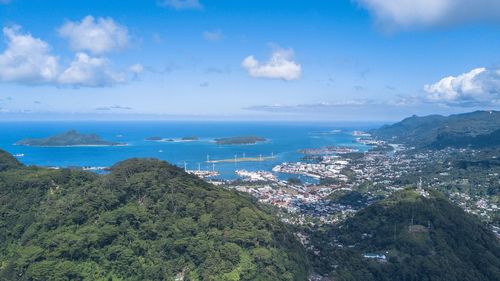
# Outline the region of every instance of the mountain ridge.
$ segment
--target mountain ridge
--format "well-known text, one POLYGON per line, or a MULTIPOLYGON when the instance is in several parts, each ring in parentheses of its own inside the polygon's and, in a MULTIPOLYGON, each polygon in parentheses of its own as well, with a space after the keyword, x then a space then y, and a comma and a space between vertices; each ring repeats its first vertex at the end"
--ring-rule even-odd
POLYGON ((436 115, 430 115, 421 117, 417 116, 408 117, 399 122, 389 125, 385 125, 370 132, 374 137, 391 142, 397 142, 420 148, 429 148, 460 147, 471 147, 475 148, 496 146, 500 145, 500 111, 475 111, 467 113, 457 114, 448 116, 436 115))
POLYGON ((235 192, 218 188, 167 163, 156 159, 130 159, 114 164, 109 175, 98 175, 82 171, 66 169, 55 170, 35 167, 11 166, 0 173, 0 280, 174 280, 182 275, 185 280, 305 280, 308 269, 306 257, 302 247, 285 225, 265 211, 248 197, 235 192))

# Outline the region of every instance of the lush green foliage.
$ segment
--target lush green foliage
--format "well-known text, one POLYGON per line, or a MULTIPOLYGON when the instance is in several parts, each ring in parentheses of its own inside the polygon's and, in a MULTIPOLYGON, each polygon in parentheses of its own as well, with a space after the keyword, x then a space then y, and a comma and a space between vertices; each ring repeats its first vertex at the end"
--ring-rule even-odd
POLYGON ((320 255, 312 255, 316 269, 325 274, 330 274, 337 280, 483 280, 500 280, 500 245, 496 237, 478 219, 467 214, 457 206, 453 205, 437 192, 431 192, 427 199, 412 190, 404 190, 361 211, 338 227, 312 233, 312 242, 315 248, 320 250, 320 255), (366 253, 386 254, 387 262, 362 257, 366 253))
POLYGON ((474 136, 465 135, 461 133, 451 132, 440 132, 437 136, 435 141, 430 146, 434 148, 455 147, 465 147, 480 148, 500 146, 500 128, 490 133, 474 136))
POLYGON ((454 147, 488 147, 500 145, 500 112, 496 111, 477 111, 469 113, 453 115, 446 117, 438 115, 433 115, 422 117, 413 116, 405 119, 395 124, 383 126, 379 129, 370 132, 377 137, 418 147, 424 147, 441 148, 449 146, 454 147))
POLYGON ((358 209, 363 207, 367 205, 368 201, 368 199, 365 194, 355 191, 339 191, 333 193, 327 198, 331 200, 331 202, 343 205, 350 206, 353 208, 358 209))
POLYGON ((21 165, 18 160, 8 153, 2 150, 0 150, 0 172, 9 169, 16 168, 21 166, 21 165))
POLYGON ((18 167, 9 164, 10 168, 0 173, 0 280, 173 280, 184 275, 184 280, 306 280, 307 264, 302 247, 285 226, 254 203, 248 198, 234 192, 215 187, 164 162, 150 159, 131 159, 115 165, 109 175, 100 176, 90 173, 72 170, 53 170, 31 167, 18 167))
POLYGON ((16 144, 20 145, 31 146, 67 146, 90 145, 119 145, 120 143, 109 142, 104 140, 96 134, 82 134, 74 130, 72 130, 53 136, 47 138, 33 139, 26 139, 18 141, 16 144))

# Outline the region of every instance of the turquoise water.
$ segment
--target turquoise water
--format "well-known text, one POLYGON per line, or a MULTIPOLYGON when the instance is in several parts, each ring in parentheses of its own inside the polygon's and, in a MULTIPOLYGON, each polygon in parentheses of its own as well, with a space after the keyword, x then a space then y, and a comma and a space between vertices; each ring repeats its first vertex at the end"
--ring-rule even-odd
POLYGON ((207 155, 212 159, 224 159, 244 156, 248 157, 269 156, 274 153, 275 158, 269 161, 261 162, 215 163, 215 168, 220 174, 220 178, 235 179, 234 169, 259 170, 271 170, 277 163, 299 161, 302 156, 297 150, 305 148, 315 148, 330 145, 336 145, 356 147, 366 151, 366 146, 353 142, 355 138, 351 134, 353 130, 365 130, 379 126, 375 124, 343 124, 279 123, 223 122, 145 122, 0 122, 0 148, 14 154, 24 154, 19 160, 28 165, 68 167, 75 166, 110 166, 119 161, 135 157, 152 157, 161 159, 182 167, 186 163, 188 169, 198 169, 198 163, 204 169, 212 169, 212 164, 206 163, 207 155), (96 133, 107 141, 124 142, 129 146, 95 147, 27 147, 13 145, 19 139, 46 137, 63 132, 74 129, 82 133, 96 133), (265 137, 268 141, 252 145, 218 145, 213 142, 214 138, 237 136, 253 135, 265 137), (180 139, 185 136, 198 136, 201 140, 190 142, 153 142, 144 140, 152 136, 160 136, 164 138, 180 139))

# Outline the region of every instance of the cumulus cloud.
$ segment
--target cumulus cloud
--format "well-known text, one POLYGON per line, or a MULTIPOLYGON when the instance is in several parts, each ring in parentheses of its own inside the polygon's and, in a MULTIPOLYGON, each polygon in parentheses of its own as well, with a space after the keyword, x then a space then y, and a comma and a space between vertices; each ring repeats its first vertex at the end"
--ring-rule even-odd
POLYGON ((114 72, 109 69, 109 62, 107 59, 103 58, 92 57, 84 53, 77 53, 71 65, 63 72, 61 74, 57 82, 63 85, 71 85, 77 87, 99 87, 110 86, 119 83, 124 83, 127 81, 125 73, 118 73, 114 72))
POLYGON ((215 42, 219 41, 223 39, 223 35, 221 30, 214 30, 212 31, 207 31, 203 32, 203 36, 206 40, 210 41, 215 42))
POLYGON ((468 22, 491 20, 497 20, 500 16, 500 1, 496 0, 353 0, 366 9, 374 16, 376 21, 385 28, 394 29, 404 29, 454 24, 468 22))
POLYGON ((84 52, 78 52, 69 66, 65 67, 60 65, 58 57, 51 54, 51 46, 46 42, 27 33, 23 33, 20 26, 3 27, 3 34, 7 41, 7 47, 0 55, 0 82, 12 82, 29 85, 47 85, 81 87, 104 87, 127 82, 129 75, 136 77, 145 70, 140 64, 135 64, 128 69, 128 76, 126 72, 116 72, 111 69, 109 60, 103 57, 92 56, 84 52))
POLYGON ((50 54, 51 49, 48 43, 32 36, 30 33, 22 33, 19 26, 13 27, 7 27, 3 28, 3 33, 7 40, 7 47, 5 51, 0 54, 0 80, 7 82, 19 82, 29 84, 44 83, 49 82, 56 78, 58 74, 58 58, 50 54))
POLYGON ((203 9, 203 5, 198 1, 200 0, 160 0, 158 3, 162 6, 169 7, 177 10, 196 9, 203 9))
POLYGON ((91 16, 86 16, 81 22, 74 22, 70 21, 64 24, 58 31, 60 36, 69 40, 71 48, 76 51, 88 51, 94 54, 101 54, 124 48, 128 44, 129 38, 128 31, 126 27, 116 23, 112 18, 98 18, 97 20, 91 16))
POLYGON ((449 105, 460 106, 495 105, 500 104, 500 69, 489 69, 483 67, 477 68, 457 76, 448 76, 433 84, 424 85, 424 90, 427 94, 427 100, 431 102, 436 102, 449 105))
POLYGON ((292 49, 284 49, 276 47, 270 58, 267 62, 261 62, 255 59, 253 55, 247 57, 243 60, 242 65, 247 71, 250 76, 257 78, 282 79, 287 81, 300 79, 301 73, 301 65, 294 61, 294 53, 292 49))

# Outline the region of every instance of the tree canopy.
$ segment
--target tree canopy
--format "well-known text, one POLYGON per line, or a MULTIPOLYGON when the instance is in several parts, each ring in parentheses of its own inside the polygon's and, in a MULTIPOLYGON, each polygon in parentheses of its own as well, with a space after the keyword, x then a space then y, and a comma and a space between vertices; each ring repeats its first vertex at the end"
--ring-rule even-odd
POLYGON ((455 280, 500 280, 500 244, 494 234, 476 218, 451 203, 436 191, 430 191, 427 198, 412 190, 404 190, 393 195, 360 211, 341 225, 321 231, 313 232, 311 242, 320 254, 312 255, 315 268, 320 272, 334 277, 334 280, 455 280), (386 259, 365 258, 364 254, 374 254, 385 255, 386 259))
POLYGON ((308 268, 304 250, 284 224, 266 212, 249 198, 238 193, 213 186, 165 162, 152 159, 132 159, 116 164, 109 175, 98 175, 82 171, 65 169, 57 170, 21 166, 1 152, 1 167, 6 167, 0 173, 0 280, 177 280, 255 280, 306 280, 308 268))

